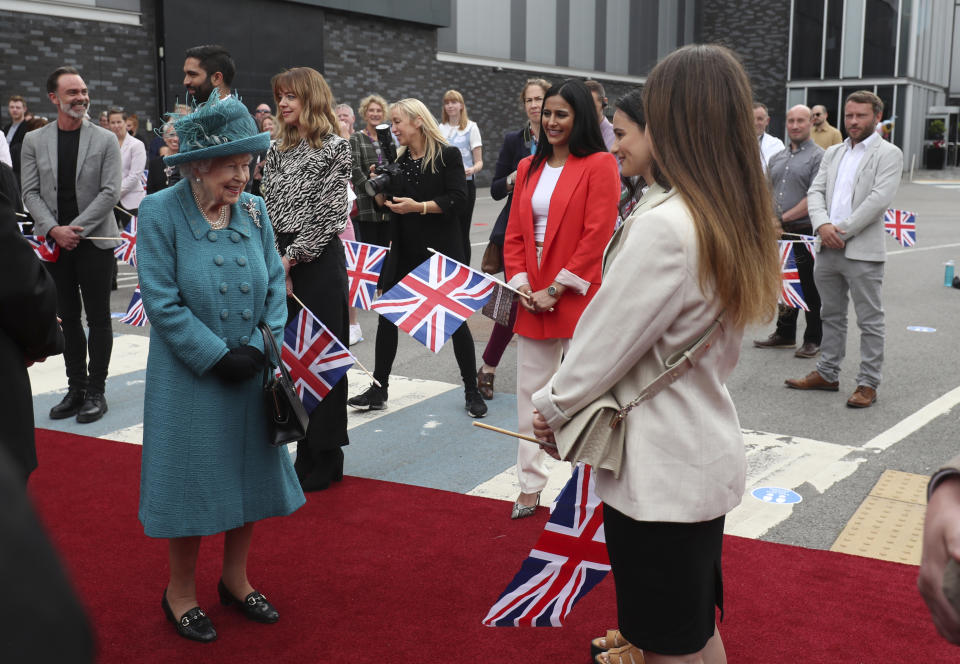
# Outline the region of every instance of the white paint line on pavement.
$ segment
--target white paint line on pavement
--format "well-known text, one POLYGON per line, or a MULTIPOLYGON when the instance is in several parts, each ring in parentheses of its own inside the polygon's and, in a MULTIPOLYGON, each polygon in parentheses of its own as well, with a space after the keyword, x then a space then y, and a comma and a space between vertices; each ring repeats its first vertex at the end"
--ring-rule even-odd
POLYGON ((901 421, 864 444, 863 448, 883 451, 915 432, 936 418, 948 412, 960 402, 960 386, 948 392, 901 421))
POLYGON ((866 459, 847 459, 857 448, 804 438, 779 435, 765 432, 744 430, 744 437, 747 460, 747 474, 746 489, 740 505, 727 514, 724 533, 757 539, 792 515, 793 505, 777 505, 758 501, 750 495, 753 489, 765 486, 796 489, 808 483, 821 493, 852 474, 866 459))
MULTIPOLYGON (((145 370, 149 343, 149 337, 140 335, 123 334, 115 335, 109 370, 110 377, 145 370)), ((33 396, 51 392, 66 393, 67 385, 63 356, 57 355, 35 364, 29 368, 29 372, 33 396)))
POLYGON ((909 254, 926 251, 930 251, 948 248, 959 247, 960 243, 949 243, 940 245, 916 247, 905 249, 892 251, 888 251, 886 255, 889 256, 904 254, 909 254))
MULTIPOLYGON (((479 496, 513 502, 520 493, 516 464, 468 491, 467 495, 479 496)), ((567 462, 560 462, 548 457, 547 461, 548 477, 547 486, 542 490, 540 505, 549 506, 554 502, 571 475, 571 464, 567 462)))
MULTIPOLYGON (((348 407, 348 429, 354 428, 388 415, 395 413, 407 407, 451 390, 456 389, 457 385, 439 381, 409 378, 401 376, 391 375, 388 390, 388 399, 386 409, 377 411, 362 411, 348 407)), ((365 373, 352 368, 348 373, 349 386, 348 391, 351 397, 364 391, 370 386, 371 380, 365 373)))

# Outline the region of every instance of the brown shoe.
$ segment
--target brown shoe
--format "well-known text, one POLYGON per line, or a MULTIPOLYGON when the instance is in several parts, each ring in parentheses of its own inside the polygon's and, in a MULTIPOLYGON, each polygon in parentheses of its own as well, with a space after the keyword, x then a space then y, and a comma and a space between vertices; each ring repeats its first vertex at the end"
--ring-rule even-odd
POLYGON ((810 342, 804 342, 802 346, 794 353, 795 357, 802 358, 814 358, 820 353, 820 346, 810 342))
POLYGON ((484 372, 482 368, 478 370, 477 379, 477 386, 482 396, 486 400, 491 400, 494 395, 494 382, 495 374, 484 372))
POLYGON ((839 391, 839 381, 831 382, 824 379, 817 371, 813 371, 803 378, 797 379, 787 379, 785 382, 786 386, 794 389, 805 390, 839 391))
POLYGON ((790 340, 774 332, 766 339, 753 341, 753 346, 760 348, 793 348, 796 344, 795 340, 790 340))
POLYGON ((847 407, 858 408, 868 408, 877 400, 876 389, 863 385, 859 385, 847 402, 847 407))

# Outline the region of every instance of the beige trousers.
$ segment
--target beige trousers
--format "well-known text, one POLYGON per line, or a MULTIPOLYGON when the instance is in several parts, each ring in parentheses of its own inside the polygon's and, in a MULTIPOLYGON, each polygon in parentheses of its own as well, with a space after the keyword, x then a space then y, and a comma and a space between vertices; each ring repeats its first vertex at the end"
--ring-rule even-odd
MULTIPOLYGON (((533 339, 518 335, 517 368, 517 386, 518 432, 527 435, 533 435, 532 417, 534 408, 532 402, 533 393, 545 386, 560 366, 561 360, 569 345, 569 339, 533 339)), ((519 482, 522 493, 535 493, 540 491, 546 486, 548 475, 546 464, 547 455, 536 444, 518 439, 518 452, 517 469, 519 482)))

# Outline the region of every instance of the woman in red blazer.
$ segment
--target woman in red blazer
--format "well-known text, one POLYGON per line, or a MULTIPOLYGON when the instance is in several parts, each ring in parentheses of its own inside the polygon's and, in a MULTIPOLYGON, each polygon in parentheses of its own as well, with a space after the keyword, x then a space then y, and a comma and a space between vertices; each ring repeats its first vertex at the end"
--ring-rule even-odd
MULTIPOLYGON (((580 316, 600 285, 602 253, 614 230, 620 186, 617 162, 604 145, 592 96, 581 81, 570 79, 547 90, 541 113, 540 135, 535 155, 520 161, 503 250, 506 275, 511 285, 529 297, 521 299, 514 332, 518 333, 517 392, 519 431, 531 436, 532 393, 544 386, 557 369, 580 316)), ((521 492, 511 512, 514 519, 532 515, 548 478, 544 454, 536 444, 520 440, 517 465, 521 492)))

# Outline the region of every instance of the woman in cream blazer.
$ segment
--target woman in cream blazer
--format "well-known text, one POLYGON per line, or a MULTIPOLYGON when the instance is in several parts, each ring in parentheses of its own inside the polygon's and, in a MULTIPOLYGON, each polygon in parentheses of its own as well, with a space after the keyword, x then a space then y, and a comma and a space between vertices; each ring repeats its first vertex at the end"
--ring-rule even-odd
POLYGON ((608 470, 596 469, 597 493, 604 502, 604 530, 617 590, 619 633, 597 661, 640 662, 639 648, 649 664, 687 660, 697 654, 705 662, 725 662, 723 645, 715 625, 715 607, 722 607, 721 551, 724 515, 739 503, 745 487, 745 453, 735 406, 724 384, 737 363, 744 325, 773 316, 779 277, 770 197, 765 187, 750 119, 750 85, 738 60, 724 47, 692 45, 674 52, 652 70, 643 93, 650 147, 672 188, 668 193, 652 191, 613 239, 605 255, 602 285, 581 316, 560 370, 533 396, 535 436, 545 440, 597 397, 610 391, 621 405, 633 400, 664 368, 664 359, 699 338, 722 311, 722 328, 698 363, 667 388, 633 410, 620 426, 625 426, 625 449, 619 478, 608 470))

